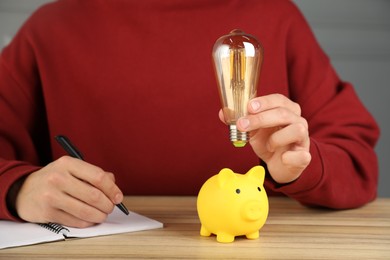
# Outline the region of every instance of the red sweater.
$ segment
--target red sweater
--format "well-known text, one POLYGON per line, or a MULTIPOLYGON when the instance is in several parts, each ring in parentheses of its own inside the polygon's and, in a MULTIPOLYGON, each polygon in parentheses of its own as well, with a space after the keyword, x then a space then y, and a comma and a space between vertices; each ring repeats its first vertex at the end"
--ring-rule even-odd
POLYGON ((304 117, 309 121, 312 161, 299 179, 290 184, 278 185, 268 176, 265 184, 269 193, 281 193, 294 198, 304 204, 340 208, 357 207, 375 198, 376 194, 378 169, 376 155, 373 149, 379 134, 376 123, 358 99, 351 85, 340 80, 327 57, 320 48, 302 15, 290 1, 276 0, 214 0, 169 0, 127 1, 67 0, 48 4, 36 11, 20 30, 11 43, 2 52, 0 62, 0 219, 15 219, 7 209, 6 194, 14 181, 65 154, 53 138, 57 134, 68 135, 83 153, 87 161, 115 174, 118 185, 126 195, 148 194, 175 195, 196 195, 203 183, 222 168, 228 167, 239 173, 244 173, 260 162, 249 145, 242 149, 234 148, 228 139, 228 128, 218 119, 219 99, 211 59, 211 49, 217 38, 235 28, 239 28, 257 37, 264 47, 265 57, 257 94, 282 93, 301 105, 304 117))

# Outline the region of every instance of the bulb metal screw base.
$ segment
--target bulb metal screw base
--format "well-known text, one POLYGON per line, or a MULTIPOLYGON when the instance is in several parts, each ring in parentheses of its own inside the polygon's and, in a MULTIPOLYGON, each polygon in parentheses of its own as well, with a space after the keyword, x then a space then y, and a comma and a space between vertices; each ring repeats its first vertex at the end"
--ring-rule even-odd
POLYGON ((238 130, 236 125, 229 125, 230 140, 236 148, 237 147, 244 147, 249 140, 249 136, 248 132, 242 132, 238 130))

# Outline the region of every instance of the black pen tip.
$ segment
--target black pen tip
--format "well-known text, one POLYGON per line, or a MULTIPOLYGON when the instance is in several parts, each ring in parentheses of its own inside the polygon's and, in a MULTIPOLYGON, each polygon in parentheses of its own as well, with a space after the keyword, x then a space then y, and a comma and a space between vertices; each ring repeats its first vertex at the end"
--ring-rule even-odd
POLYGON ((116 205, 124 214, 129 215, 129 211, 128 210, 124 205, 125 204, 121 203, 116 205))

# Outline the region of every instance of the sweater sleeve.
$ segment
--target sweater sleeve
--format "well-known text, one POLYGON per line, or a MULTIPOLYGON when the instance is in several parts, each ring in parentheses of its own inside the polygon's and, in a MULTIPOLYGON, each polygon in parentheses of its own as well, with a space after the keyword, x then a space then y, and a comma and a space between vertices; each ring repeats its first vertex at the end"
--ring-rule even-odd
POLYGON ((22 28, 10 45, 3 49, 0 58, 0 219, 18 219, 9 209, 7 203, 7 195, 10 189, 15 182, 24 176, 38 169, 42 161, 43 155, 48 155, 43 152, 38 155, 36 151, 45 135, 47 126, 44 119, 45 115, 43 104, 40 100, 42 97, 38 90, 39 80, 33 49, 29 43, 25 28, 22 28))
POLYGON ((311 143, 310 151, 313 159, 298 180, 285 185, 279 185, 268 177, 267 184, 274 191, 278 191, 299 201, 304 204, 314 206, 321 206, 338 209, 358 207, 376 198, 378 175, 378 165, 377 158, 374 148, 379 136, 379 130, 378 125, 359 99, 350 83, 342 81, 335 72, 328 58, 320 48, 304 18, 298 11, 294 10, 290 24, 286 45, 287 61, 289 73, 290 97, 301 105, 303 117, 308 120, 311 143))

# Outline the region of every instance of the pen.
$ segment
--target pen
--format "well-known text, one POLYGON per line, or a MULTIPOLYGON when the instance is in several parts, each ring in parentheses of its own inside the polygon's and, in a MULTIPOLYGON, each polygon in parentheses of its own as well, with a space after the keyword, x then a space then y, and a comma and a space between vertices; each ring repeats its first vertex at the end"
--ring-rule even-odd
MULTIPOLYGON (((71 156, 78 159, 83 160, 84 160, 83 156, 80 151, 76 148, 66 136, 62 135, 59 135, 55 136, 56 141, 60 144, 63 149, 71 156)), ((123 203, 119 203, 121 204, 116 204, 116 205, 124 214, 129 215, 129 211, 128 210, 123 203)))

